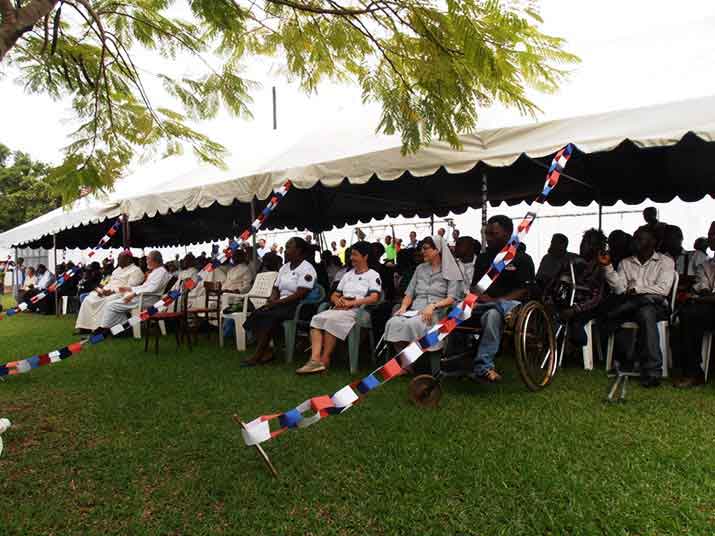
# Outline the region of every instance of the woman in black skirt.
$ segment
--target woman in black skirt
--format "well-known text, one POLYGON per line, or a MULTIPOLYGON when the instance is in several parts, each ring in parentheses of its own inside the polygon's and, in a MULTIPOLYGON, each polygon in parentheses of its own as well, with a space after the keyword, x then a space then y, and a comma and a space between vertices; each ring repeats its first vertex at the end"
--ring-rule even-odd
POLYGON ((257 347, 254 355, 242 363, 243 366, 253 366, 270 362, 274 359, 270 346, 271 339, 280 330, 282 322, 293 318, 298 304, 306 297, 316 284, 317 275, 313 266, 306 259, 307 255, 312 255, 313 251, 304 240, 298 237, 293 237, 287 242, 285 252, 286 264, 281 267, 274 285, 271 295, 266 304, 252 313, 244 323, 244 329, 252 331, 257 339, 257 347))

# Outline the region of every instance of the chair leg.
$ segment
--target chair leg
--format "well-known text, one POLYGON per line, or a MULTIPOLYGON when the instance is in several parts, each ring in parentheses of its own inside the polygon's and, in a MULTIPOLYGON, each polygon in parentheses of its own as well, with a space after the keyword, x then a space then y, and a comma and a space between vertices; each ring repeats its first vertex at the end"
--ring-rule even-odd
POLYGON ((368 331, 368 334, 371 354, 371 358, 373 365, 376 365, 377 360, 376 355, 376 347, 374 339, 374 333, 373 329, 370 327, 365 329, 369 330, 368 331))
POLYGON ((181 339, 180 335, 181 327, 181 320, 180 318, 176 320, 175 333, 175 337, 177 346, 177 350, 180 348, 181 344, 181 339))
POLYGON ((224 319, 223 314, 220 314, 219 317, 218 327, 219 347, 222 348, 224 347, 224 340, 223 331, 224 319))
POLYGON ((710 356, 712 348, 712 342, 713 332, 706 332, 703 337, 701 355, 702 353, 702 366, 704 373, 704 377, 706 384, 708 379, 709 373, 709 368, 710 356))
POLYGON ((150 335, 149 334, 149 326, 151 321, 149 319, 146 323, 145 330, 144 328, 145 335, 144 339, 145 339, 144 351, 146 352, 148 351, 149 339, 150 335))
POLYGON ((349 365, 351 374, 355 374, 359 367, 359 356, 361 332, 361 329, 356 323, 349 333, 347 339, 348 345, 349 365))
POLYGON ((234 327, 235 331, 236 347, 238 351, 242 352, 246 350, 246 332, 243 326, 246 316, 244 313, 243 315, 238 317, 234 317, 234 327))
POLYGON ((162 320, 161 320, 158 322, 161 333, 162 336, 166 336, 167 332, 165 322, 162 320))
POLYGON ((666 322, 659 322, 657 325, 660 346, 662 358, 662 378, 667 378, 668 374, 671 357, 669 339, 669 324, 666 322))
POLYGON ((606 357, 606 371, 609 371, 613 369, 613 358, 615 338, 615 333, 610 333, 608 339, 606 357))
POLYGON ((292 320, 288 320, 283 322, 284 335, 285 339, 285 345, 286 363, 292 363, 294 357, 295 347, 297 332, 297 326, 296 322, 292 320))
POLYGON ((593 321, 589 321, 586 325, 585 328, 587 336, 587 344, 582 350, 583 354, 584 368, 586 370, 593 370, 594 366, 593 355, 593 321))

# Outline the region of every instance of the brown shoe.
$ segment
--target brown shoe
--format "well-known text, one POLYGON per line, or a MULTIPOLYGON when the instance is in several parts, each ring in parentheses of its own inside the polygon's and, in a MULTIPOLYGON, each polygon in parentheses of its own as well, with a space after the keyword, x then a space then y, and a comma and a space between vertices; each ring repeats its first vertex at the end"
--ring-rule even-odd
POLYGON ((690 388, 699 386, 704 385, 704 377, 700 376, 694 377, 685 377, 673 383, 673 386, 677 388, 690 388))
POLYGON ((502 376, 494 369, 491 369, 482 375, 473 374, 469 377, 474 381, 483 384, 494 384, 499 382, 502 380, 502 376))

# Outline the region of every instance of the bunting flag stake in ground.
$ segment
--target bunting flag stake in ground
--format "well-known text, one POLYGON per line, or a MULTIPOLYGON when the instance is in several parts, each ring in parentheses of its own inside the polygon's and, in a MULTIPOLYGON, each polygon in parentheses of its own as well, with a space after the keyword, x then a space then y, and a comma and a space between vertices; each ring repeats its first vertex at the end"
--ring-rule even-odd
MULTIPOLYGON (((0 380, 5 376, 21 374, 44 365, 53 364, 68 358, 82 351, 84 346, 98 344, 105 340, 104 334, 98 333, 90 337, 45 354, 35 355, 25 359, 0 364, 0 380)), ((199 273, 192 278, 185 280, 181 290, 173 290, 138 315, 130 318, 125 322, 113 326, 110 330, 114 336, 131 328, 135 325, 166 309, 185 292, 189 291, 197 286, 203 279, 199 273)), ((288 181, 277 190, 262 213, 241 236, 242 241, 247 239, 262 226, 291 187, 291 183, 288 181)), ((235 241, 231 241, 221 257, 210 261, 201 272, 211 272, 224 261, 232 257, 240 245, 235 241)))
POLYGON ((2 434, 10 428, 11 424, 11 422, 6 418, 0 418, 0 455, 2 455, 3 447, 3 445, 2 434))
MULTIPOLYGON (((287 412, 261 416, 246 424, 241 423, 242 428, 241 432, 246 445, 257 447, 291 429, 306 428, 327 417, 344 413, 373 390, 392 379, 405 373, 405 369, 414 363, 427 350, 446 338, 456 326, 471 317, 472 310, 478 304, 479 294, 469 293, 463 301, 452 308, 445 319, 437 323, 420 339, 411 343, 395 357, 362 379, 345 386, 330 396, 326 395, 310 398, 287 412), (271 429, 271 422, 279 425, 271 429)), ((490 268, 477 284, 478 293, 483 295, 502 272, 512 261, 516 255, 518 247, 529 231, 537 216, 538 209, 527 213, 516 229, 508 243, 496 256, 490 268)), ((548 170, 544 187, 535 200, 537 207, 541 206, 558 183, 560 176, 573 152, 573 144, 569 144, 556 154, 548 170)), ((266 458, 261 448, 261 454, 266 458)))

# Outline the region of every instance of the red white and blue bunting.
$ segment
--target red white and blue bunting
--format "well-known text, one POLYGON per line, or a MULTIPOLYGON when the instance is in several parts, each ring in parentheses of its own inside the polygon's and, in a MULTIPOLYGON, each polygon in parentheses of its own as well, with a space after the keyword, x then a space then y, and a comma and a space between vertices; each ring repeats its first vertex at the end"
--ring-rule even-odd
POLYGON ((121 228, 122 224, 122 219, 123 218, 119 217, 108 230, 98 243, 88 254, 90 258, 95 255, 97 251, 101 249, 118 233, 121 228))
MULTIPOLYGON (((0 364, 0 377, 22 374, 39 367, 60 362, 82 351, 85 346, 99 344, 106 339, 103 334, 97 333, 86 339, 78 341, 48 353, 35 355, 25 359, 0 364)), ((110 331, 113 335, 117 335, 131 328, 135 325, 166 309, 181 296, 182 292, 187 292, 199 285, 203 280, 199 272, 194 278, 185 280, 182 290, 173 290, 138 315, 133 317, 122 323, 111 327, 110 331)), ((291 187, 290 180, 277 190, 275 194, 257 220, 252 223, 250 228, 242 233, 241 239, 246 240, 262 226, 291 187)), ((220 258, 212 259, 201 272, 211 272, 223 262, 234 255, 240 246, 238 242, 232 240, 220 258)))
MULTIPOLYGON (((308 427, 327 417, 340 414, 348 410, 370 392, 392 379, 405 373, 405 368, 415 363, 426 350, 445 338, 461 323, 471 317, 472 311, 479 299, 479 295, 470 293, 462 302, 453 307, 446 318, 434 326, 419 340, 411 343, 399 354, 365 377, 342 388, 331 396, 326 395, 310 398, 294 408, 282 413, 261 416, 244 425, 241 431, 246 446, 257 446, 291 429, 308 427)), ((530 211, 519 224, 509 242, 495 258, 491 267, 477 285, 479 294, 483 294, 499 276, 507 265, 511 263, 516 255, 518 246, 525 238, 537 216, 537 211, 530 211)), ((573 147, 570 143, 556 154, 548 171, 545 184, 542 191, 535 200, 537 207, 541 206, 558 183, 561 174, 573 152, 573 147)))

